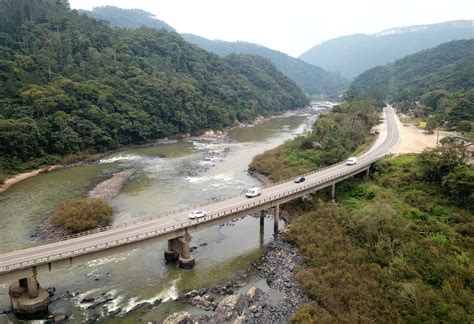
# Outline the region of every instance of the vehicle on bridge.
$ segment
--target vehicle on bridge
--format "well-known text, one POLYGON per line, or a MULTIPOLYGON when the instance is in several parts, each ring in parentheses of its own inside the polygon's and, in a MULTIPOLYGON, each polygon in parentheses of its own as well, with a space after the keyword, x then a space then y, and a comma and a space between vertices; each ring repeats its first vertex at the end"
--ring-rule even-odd
POLYGON ((254 188, 247 189, 249 190, 245 194, 247 198, 251 198, 256 197, 260 195, 261 195, 261 188, 257 187, 254 187, 254 188))
POLYGON ((301 183, 305 181, 306 180, 305 177, 301 176, 299 176, 294 179, 294 183, 301 183))
POLYGON ((346 165, 355 165, 357 162, 357 158, 355 157, 351 157, 347 160, 346 165))
POLYGON ((198 210, 194 210, 189 214, 189 218, 191 219, 195 219, 207 216, 207 212, 206 211, 198 210))

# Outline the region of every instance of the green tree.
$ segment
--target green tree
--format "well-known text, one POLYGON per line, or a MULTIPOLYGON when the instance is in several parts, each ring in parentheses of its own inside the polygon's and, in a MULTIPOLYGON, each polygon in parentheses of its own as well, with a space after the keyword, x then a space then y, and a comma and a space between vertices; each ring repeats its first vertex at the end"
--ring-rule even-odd
POLYGON ((464 121, 460 121, 458 125, 458 130, 464 133, 469 133, 472 129, 472 123, 466 120, 462 120, 464 121))
POLYGON ((442 182, 443 187, 447 194, 455 201, 464 206, 470 206, 471 209, 474 209, 474 167, 470 166, 460 165, 447 175, 443 177, 442 182))
POLYGON ((430 181, 440 183, 442 179, 459 166, 465 164, 466 155, 464 146, 460 144, 450 144, 442 147, 430 149, 426 149, 417 156, 417 161, 424 178, 430 181))

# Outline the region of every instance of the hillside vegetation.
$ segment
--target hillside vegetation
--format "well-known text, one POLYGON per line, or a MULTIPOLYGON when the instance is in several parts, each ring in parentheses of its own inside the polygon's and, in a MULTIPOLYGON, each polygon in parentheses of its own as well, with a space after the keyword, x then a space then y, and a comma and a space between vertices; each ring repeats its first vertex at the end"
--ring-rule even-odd
POLYGON ((390 64, 373 68, 363 73, 352 82, 347 97, 351 99, 363 97, 367 95, 376 96, 382 99, 387 99, 398 104, 400 111, 425 119, 430 116, 434 118, 431 124, 440 125, 446 120, 450 126, 457 126, 461 121, 474 122, 474 40, 457 40, 406 57, 390 64))
POLYGON ((310 101, 293 82, 284 76, 269 62, 241 55, 224 59, 189 44, 176 34, 161 30, 145 28, 131 30, 110 28, 107 24, 70 10, 67 1, 45 0, 41 2, 0 0, 0 173, 13 172, 56 161, 63 156, 85 152, 92 153, 178 134, 197 133, 205 129, 226 127, 237 121, 253 120, 256 116, 306 106, 310 101))
POLYGON ((337 206, 319 201, 290 207, 293 218, 287 238, 296 244, 305 256, 308 266, 298 271, 297 275, 302 287, 313 301, 300 307, 293 315, 292 321, 296 323, 310 323, 374 321, 379 322, 426 322, 469 323, 474 320, 473 264, 474 240, 474 167, 463 165, 460 160, 451 160, 453 151, 424 152, 421 156, 408 155, 386 160, 379 164, 371 180, 350 180, 337 185, 337 206), (426 164, 426 159, 435 162, 426 164))
POLYGON ((386 30, 374 35, 365 35, 359 34, 335 38, 315 46, 298 57, 307 62, 321 67, 328 71, 337 72, 348 78, 354 78, 366 70, 379 65, 387 64, 403 57, 453 40, 470 39, 474 38, 474 26, 472 20, 461 20, 429 25, 402 27, 386 30))
POLYGON ((311 95, 319 95, 332 96, 339 95, 348 88, 349 81, 335 73, 330 73, 317 66, 308 63, 290 56, 284 53, 259 45, 241 41, 237 42, 230 42, 218 40, 211 40, 191 34, 181 34, 185 40, 213 53, 223 56, 234 53, 259 55, 268 59, 284 74, 292 80, 306 92, 311 95))

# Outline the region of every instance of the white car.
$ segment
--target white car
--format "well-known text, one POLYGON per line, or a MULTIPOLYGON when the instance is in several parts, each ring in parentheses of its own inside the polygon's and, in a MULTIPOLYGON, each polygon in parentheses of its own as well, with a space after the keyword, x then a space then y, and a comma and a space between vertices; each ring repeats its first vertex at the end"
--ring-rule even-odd
POLYGON ((353 165, 357 163, 357 158, 355 157, 351 157, 347 160, 346 165, 353 165))
POLYGON ((205 211, 199 210, 195 210, 191 212, 190 211, 189 218, 192 219, 196 219, 207 216, 207 212, 205 211))
POLYGON ((259 196, 261 193, 261 188, 257 187, 255 187, 253 188, 248 189, 248 190, 245 194, 247 198, 251 198, 259 196))

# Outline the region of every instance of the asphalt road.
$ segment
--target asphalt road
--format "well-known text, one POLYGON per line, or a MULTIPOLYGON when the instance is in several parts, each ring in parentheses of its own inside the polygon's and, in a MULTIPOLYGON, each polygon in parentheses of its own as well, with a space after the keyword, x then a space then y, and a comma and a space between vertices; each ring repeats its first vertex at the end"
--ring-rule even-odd
MULTIPOLYGON (((190 211, 183 211, 171 215, 167 215, 151 220, 112 229, 102 232, 58 242, 51 243, 0 255, 0 273, 15 271, 11 267, 16 264, 15 269, 19 263, 30 262, 30 265, 47 263, 47 261, 37 261, 41 258, 50 258, 56 256, 59 260, 61 254, 68 253, 84 248, 92 248, 100 244, 105 244, 117 240, 125 239, 131 236, 144 234, 154 230, 162 230, 171 226, 177 226, 190 221, 188 215, 190 211)), ((357 165, 348 166, 343 162, 326 169, 307 175, 305 182, 296 184, 292 181, 286 182, 263 189, 261 196, 249 199, 242 195, 204 206, 198 208, 207 211, 210 216, 244 206, 252 200, 262 200, 286 193, 290 190, 302 188, 310 184, 315 184, 329 177, 339 175, 343 172, 366 168, 368 163, 385 155, 398 143, 399 135, 394 112, 390 106, 384 109, 386 120, 386 132, 382 133, 371 149, 358 157, 357 165)))

